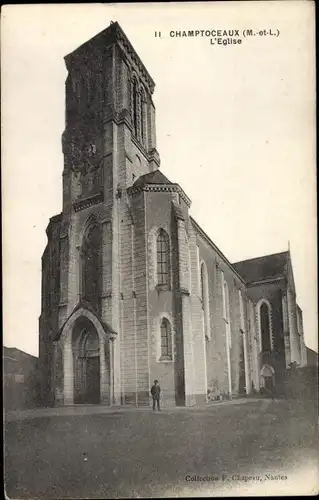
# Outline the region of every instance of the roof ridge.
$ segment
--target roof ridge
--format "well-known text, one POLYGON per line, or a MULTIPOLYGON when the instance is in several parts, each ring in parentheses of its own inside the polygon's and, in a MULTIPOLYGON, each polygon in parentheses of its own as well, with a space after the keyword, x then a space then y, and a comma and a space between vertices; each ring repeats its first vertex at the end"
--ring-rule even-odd
MULTIPOLYGON (((154 171, 143 174, 137 178, 133 185, 133 187, 135 187, 140 186, 143 182, 145 180, 146 185, 148 180, 151 181, 154 177, 156 181, 156 176, 158 176, 161 178, 157 180, 160 180, 165 181, 164 183, 169 184, 175 184, 169 180, 159 169, 154 170, 154 171)), ((160 184, 164 184, 161 181, 160 184)))
POLYGON ((237 264, 245 262, 247 262, 260 259, 271 257, 280 255, 287 254, 288 257, 289 251, 287 250, 285 251, 275 253, 262 255, 257 257, 254 257, 246 259, 239 261, 234 262, 231 264, 237 264))

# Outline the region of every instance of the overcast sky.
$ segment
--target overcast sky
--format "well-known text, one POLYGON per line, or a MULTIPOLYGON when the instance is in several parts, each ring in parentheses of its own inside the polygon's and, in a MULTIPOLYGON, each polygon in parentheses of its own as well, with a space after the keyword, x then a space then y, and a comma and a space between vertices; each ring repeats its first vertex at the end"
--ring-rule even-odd
POLYGON ((304 313, 305 340, 308 346, 317 349, 316 186, 315 177, 315 82, 314 11, 312 2, 224 2, 210 4, 165 4, 107 5, 99 4, 16 6, 5 7, 2 13, 2 85, 4 251, 4 345, 17 347, 33 354, 38 354, 38 320, 41 297, 41 256, 46 244, 45 230, 50 217, 62 209, 62 168, 61 135, 64 128, 64 85, 66 73, 63 57, 109 25, 111 20, 119 22, 156 83, 154 98, 157 111, 157 140, 162 172, 172 181, 180 184, 192 201, 191 214, 231 262, 286 250, 290 241, 298 301, 304 313), (212 45, 209 37, 170 37, 170 30, 215 30, 279 30, 279 36, 258 35, 242 39, 242 45, 212 45), (161 31, 163 37, 155 38, 154 31, 161 31))

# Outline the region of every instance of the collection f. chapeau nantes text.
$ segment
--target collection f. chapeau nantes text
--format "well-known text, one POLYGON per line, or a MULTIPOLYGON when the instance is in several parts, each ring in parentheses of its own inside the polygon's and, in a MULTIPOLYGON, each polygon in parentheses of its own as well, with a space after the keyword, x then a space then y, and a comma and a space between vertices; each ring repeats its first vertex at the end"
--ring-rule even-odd
MULTIPOLYGON (((224 46, 231 45, 238 45, 242 44, 243 38, 249 38, 257 36, 262 37, 279 37, 280 33, 278 29, 269 28, 267 29, 246 29, 242 30, 232 29, 227 30, 223 29, 203 30, 171 30, 168 34, 171 39, 190 38, 208 38, 210 45, 220 45, 224 46)), ((165 37, 161 31, 154 31, 154 37, 159 39, 165 37)))

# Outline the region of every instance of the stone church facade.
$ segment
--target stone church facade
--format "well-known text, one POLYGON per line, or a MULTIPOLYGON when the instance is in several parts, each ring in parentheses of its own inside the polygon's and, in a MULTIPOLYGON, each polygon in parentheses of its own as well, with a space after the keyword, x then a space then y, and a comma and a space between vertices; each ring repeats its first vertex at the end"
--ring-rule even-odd
POLYGON ((302 367, 306 362, 301 310, 296 303, 296 296, 290 251, 231 264, 190 215, 191 200, 178 184, 170 182, 160 171, 160 159, 156 147, 155 112, 153 101, 154 82, 119 25, 112 22, 108 28, 65 57, 68 73, 66 81, 66 124, 62 139, 64 157, 62 213, 51 218, 47 230, 48 242, 42 258, 42 308, 39 323, 39 350, 42 378, 42 400, 45 405, 68 405, 86 403, 125 405, 149 405, 149 390, 154 378, 160 381, 164 404, 188 405, 205 404, 208 400, 246 395, 265 387, 274 379, 278 385, 284 372, 293 361, 302 367))

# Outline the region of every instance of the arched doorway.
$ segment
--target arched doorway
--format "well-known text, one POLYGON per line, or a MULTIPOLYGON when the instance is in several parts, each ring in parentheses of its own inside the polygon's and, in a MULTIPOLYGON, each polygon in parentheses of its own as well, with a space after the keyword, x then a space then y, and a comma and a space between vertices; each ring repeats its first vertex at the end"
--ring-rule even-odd
POLYGON ((261 371, 261 387, 265 393, 273 393, 275 386, 275 371, 273 367, 269 365, 264 365, 261 371))
POLYGON ((74 404, 100 404, 100 353, 99 336, 94 326, 89 319, 85 317, 81 317, 74 323, 72 334, 72 346, 74 365, 74 404))

